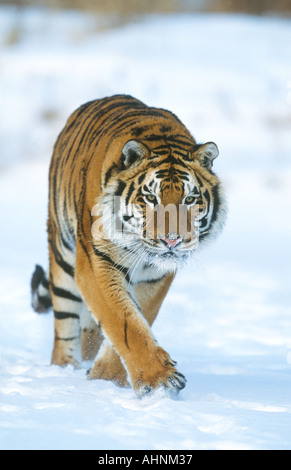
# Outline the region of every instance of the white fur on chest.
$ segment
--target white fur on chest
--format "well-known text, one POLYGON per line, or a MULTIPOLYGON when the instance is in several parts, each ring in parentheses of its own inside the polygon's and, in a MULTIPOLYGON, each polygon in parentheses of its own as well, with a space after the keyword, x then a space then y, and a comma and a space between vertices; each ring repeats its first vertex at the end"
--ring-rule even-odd
POLYGON ((160 270, 156 267, 147 265, 148 264, 140 264, 135 270, 134 268, 129 270, 130 285, 131 284, 135 284, 145 282, 151 282, 156 281, 162 278, 163 278, 164 274, 162 274, 160 270))

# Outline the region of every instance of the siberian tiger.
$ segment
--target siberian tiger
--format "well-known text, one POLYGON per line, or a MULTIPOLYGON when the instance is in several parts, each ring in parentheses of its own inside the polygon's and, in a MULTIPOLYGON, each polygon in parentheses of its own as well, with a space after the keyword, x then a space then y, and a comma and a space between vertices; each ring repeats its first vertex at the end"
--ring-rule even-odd
POLYGON ((48 219, 49 267, 48 274, 37 265, 31 281, 32 306, 37 312, 47 311, 52 306, 54 312, 55 334, 52 363, 63 366, 70 363, 79 368, 82 360, 95 360, 88 374, 89 378, 111 380, 120 386, 132 386, 139 397, 161 387, 176 392, 185 387, 186 379, 175 367, 176 363, 154 338, 151 328, 175 275, 177 268, 185 263, 203 241, 221 229, 224 219, 223 189, 220 180, 212 171, 212 162, 218 155, 218 147, 212 142, 198 145, 190 133, 176 116, 167 110, 150 107, 129 95, 118 95, 85 103, 70 116, 55 145, 49 172, 49 210, 48 219), (171 222, 171 210, 160 210, 169 207, 177 211, 176 225, 171 222), (184 219, 180 214, 179 209, 184 209, 184 219))

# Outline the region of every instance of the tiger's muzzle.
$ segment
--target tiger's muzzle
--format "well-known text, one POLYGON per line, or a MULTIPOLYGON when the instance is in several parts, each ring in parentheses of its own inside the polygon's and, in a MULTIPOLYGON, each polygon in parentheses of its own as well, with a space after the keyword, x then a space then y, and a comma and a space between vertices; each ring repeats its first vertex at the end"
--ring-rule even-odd
POLYGON ((169 250, 174 250, 183 240, 184 239, 177 234, 175 233, 171 233, 166 236, 160 239, 166 246, 169 250))

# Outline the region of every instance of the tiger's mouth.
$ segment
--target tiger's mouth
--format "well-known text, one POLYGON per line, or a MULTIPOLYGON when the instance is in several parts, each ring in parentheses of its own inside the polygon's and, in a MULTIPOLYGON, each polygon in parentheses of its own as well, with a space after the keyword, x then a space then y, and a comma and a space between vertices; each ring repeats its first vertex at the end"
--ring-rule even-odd
POLYGON ((179 245, 175 247, 171 246, 167 246, 166 247, 164 243, 160 243, 155 240, 151 242, 147 239, 143 239, 142 242, 143 248, 147 255, 147 264, 151 265, 163 271, 174 271, 179 268, 185 265, 188 260, 195 250, 191 247, 185 247, 183 242, 179 243, 179 245))
POLYGON ((173 272, 182 267, 186 264, 190 256, 189 252, 184 253, 171 251, 165 251, 160 253, 154 252, 149 252, 147 258, 147 264, 148 264, 162 272, 173 272))

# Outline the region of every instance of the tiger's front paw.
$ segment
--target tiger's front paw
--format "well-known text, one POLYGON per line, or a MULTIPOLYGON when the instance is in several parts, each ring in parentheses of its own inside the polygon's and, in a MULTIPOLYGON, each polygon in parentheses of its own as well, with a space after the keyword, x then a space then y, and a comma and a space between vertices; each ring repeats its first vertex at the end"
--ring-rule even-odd
POLYGON ((176 371, 170 374, 169 373, 159 377, 158 380, 153 380, 145 381, 141 379, 137 380, 134 387, 136 393, 139 398, 152 394, 155 390, 163 388, 168 391, 172 397, 177 395, 186 385, 186 380, 185 376, 176 370, 176 371))
POLYGON ((151 393, 155 390, 161 388, 168 390, 172 394, 178 394, 186 385, 186 377, 175 368, 176 362, 172 360, 168 354, 162 348, 158 347, 156 353, 157 361, 151 361, 150 367, 141 371, 139 375, 132 380, 133 387, 138 397, 142 397, 151 393))

